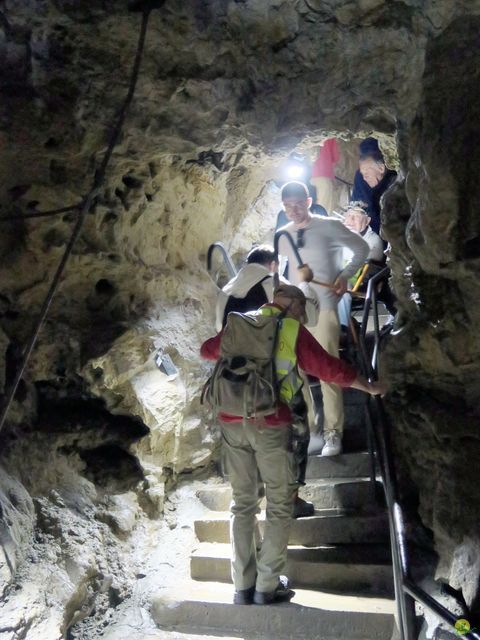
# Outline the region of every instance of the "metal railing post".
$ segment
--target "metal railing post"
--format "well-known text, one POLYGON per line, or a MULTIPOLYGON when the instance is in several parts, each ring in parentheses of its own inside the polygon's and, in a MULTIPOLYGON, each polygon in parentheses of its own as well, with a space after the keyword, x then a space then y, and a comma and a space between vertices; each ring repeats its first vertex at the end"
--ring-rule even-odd
POLYGON ((224 264, 226 265, 228 273, 230 278, 232 278, 237 274, 237 270, 226 248, 222 242, 215 242, 210 245, 207 252, 207 271, 210 273, 212 269, 212 259, 214 251, 217 250, 222 254, 224 264))

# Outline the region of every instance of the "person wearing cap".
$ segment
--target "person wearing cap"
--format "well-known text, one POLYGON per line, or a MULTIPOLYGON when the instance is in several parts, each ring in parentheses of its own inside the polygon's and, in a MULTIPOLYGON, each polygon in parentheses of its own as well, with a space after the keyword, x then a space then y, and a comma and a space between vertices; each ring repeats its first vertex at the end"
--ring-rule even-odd
MULTIPOLYGON (((284 185, 281 194, 283 205, 291 222, 282 228, 291 234, 303 263, 309 267, 315 279, 309 284, 316 294, 320 305, 317 324, 311 328, 312 333, 326 351, 333 356, 338 357, 340 333, 340 324, 338 314, 338 303, 347 289, 347 282, 365 263, 369 250, 368 244, 357 234, 352 232, 344 226, 340 220, 312 215, 309 209, 310 201, 305 184, 298 182, 291 182, 284 185), (345 264, 343 252, 347 249, 351 251, 351 258, 345 264)), ((338 455, 342 450, 342 440, 344 421, 343 393, 340 387, 328 381, 321 381, 323 401, 324 427, 324 439, 318 434, 312 433, 312 444, 325 456, 338 455)), ((302 269, 292 269, 291 265, 298 266, 296 257, 286 237, 282 236, 279 242, 279 254, 287 258, 290 266, 289 277, 294 285, 300 282, 302 269)), ((310 452, 314 453, 316 449, 312 448, 310 452)))
POLYGON ((387 169, 383 155, 378 145, 378 141, 374 137, 369 137, 362 141, 359 146, 359 168, 355 174, 351 200, 364 202, 366 206, 366 210, 371 219, 371 226, 374 232, 379 234, 381 225, 380 216, 380 201, 381 197, 394 181, 397 175, 396 171, 387 169))
MULTIPOLYGON (((298 370, 343 386, 350 386, 373 395, 385 394, 385 385, 379 382, 369 382, 363 378, 348 364, 328 354, 303 325, 306 320, 306 298, 301 289, 289 284, 281 284, 275 288, 273 302, 261 307, 257 313, 271 316, 286 312, 281 324, 275 352, 275 363, 280 384, 278 408, 275 412, 260 419, 245 420, 240 416, 219 414, 222 437, 223 453, 229 480, 232 486, 231 520, 232 576, 235 590, 233 600, 235 604, 266 604, 291 600, 294 594, 283 572, 286 566, 289 531, 292 515, 293 501, 298 489, 295 457, 290 447, 290 426, 294 418, 290 404, 293 397, 300 392, 303 382, 298 370), (258 486, 259 474, 266 487, 266 510, 264 534, 260 550, 256 550, 255 537, 256 515, 259 509, 258 486)), ((200 352, 203 358, 216 361, 220 355, 222 332, 202 343, 200 352)))
MULTIPOLYGON (((370 219, 364 207, 364 203, 351 203, 348 208, 345 214, 344 221, 345 226, 354 232, 359 234, 367 243, 370 249, 368 256, 369 266, 361 291, 366 288, 369 278, 385 267, 386 260, 385 251, 385 243, 373 230, 369 225, 370 219)), ((388 275, 378 283, 377 299, 383 303, 391 316, 395 316, 397 311, 396 306, 396 299, 389 286, 388 275)), ((349 315, 350 305, 349 301, 345 300, 344 314, 349 315)), ((360 274, 359 272, 349 281, 353 287, 360 274)), ((348 259, 350 253, 346 252, 345 259, 348 259)), ((349 297, 347 293, 345 297, 349 297)))
POLYGON ((367 243, 369 247, 369 253, 367 259, 376 262, 385 262, 384 249, 384 242, 376 232, 370 226, 371 219, 366 210, 364 203, 352 202, 348 207, 345 213, 344 220, 344 224, 347 228, 361 236, 367 243))

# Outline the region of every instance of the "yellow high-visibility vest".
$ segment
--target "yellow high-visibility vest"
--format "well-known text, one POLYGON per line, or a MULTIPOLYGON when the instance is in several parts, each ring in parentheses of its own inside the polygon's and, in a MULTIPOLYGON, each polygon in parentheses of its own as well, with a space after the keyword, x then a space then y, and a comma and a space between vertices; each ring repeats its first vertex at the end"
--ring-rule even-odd
MULTIPOLYGON (((303 387, 303 381, 298 372, 297 363, 296 348, 300 325, 299 321, 292 318, 285 317, 280 321, 280 325, 275 354, 275 360, 277 377, 280 386, 279 391, 280 400, 289 406, 295 394, 303 387)), ((281 310, 275 307, 266 306, 259 309, 261 315, 269 316, 281 314, 281 310)))

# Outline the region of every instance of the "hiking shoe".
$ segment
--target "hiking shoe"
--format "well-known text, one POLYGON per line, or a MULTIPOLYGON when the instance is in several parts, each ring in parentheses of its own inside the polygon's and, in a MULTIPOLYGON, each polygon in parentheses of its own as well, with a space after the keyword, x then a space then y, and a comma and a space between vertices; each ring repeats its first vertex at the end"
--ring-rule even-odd
POLYGON ((307 501, 297 496, 294 503, 293 514, 293 518, 309 517, 314 515, 314 507, 313 503, 307 501))
POLYGON ((255 591, 255 586, 247 589, 241 590, 235 590, 233 599, 233 603, 237 605, 248 605, 253 604, 253 600, 255 591))
POLYGON ((322 433, 311 433, 308 448, 308 455, 316 455, 321 454, 323 448, 325 443, 325 439, 322 433))
POLYGON ((326 457, 339 455, 342 451, 342 441, 340 437, 337 432, 331 432, 326 435, 325 444, 322 450, 322 456, 326 457))
POLYGON ((289 588, 289 579, 285 576, 280 576, 279 579, 278 584, 275 590, 270 592, 260 592, 255 590, 253 598, 254 604, 261 605, 271 604, 290 601, 295 594, 295 592, 289 588))

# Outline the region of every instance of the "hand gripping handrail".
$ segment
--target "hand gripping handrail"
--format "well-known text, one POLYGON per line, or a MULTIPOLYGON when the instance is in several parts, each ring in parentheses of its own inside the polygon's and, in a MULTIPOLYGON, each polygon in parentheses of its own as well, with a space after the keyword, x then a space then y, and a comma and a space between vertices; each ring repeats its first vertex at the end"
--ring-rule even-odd
POLYGON ((212 259, 214 251, 217 250, 222 254, 223 260, 227 268, 228 272, 230 278, 232 278, 237 274, 237 270, 226 248, 222 242, 215 242, 209 246, 207 253, 207 270, 210 275, 212 268, 212 259))
MULTIPOLYGON (((456 616, 414 583, 410 576, 409 558, 404 525, 404 519, 399 497, 390 431, 383 402, 379 395, 369 399, 368 407, 369 421, 373 428, 377 456, 388 512, 395 593, 399 626, 402 640, 416 640, 415 621, 415 600, 427 608, 445 623, 455 628, 456 616), (372 400, 375 404, 375 420, 373 415, 371 404, 372 400)), ((370 380, 376 379, 377 361, 380 336, 376 296, 377 283, 385 277, 389 271, 387 267, 369 280, 359 338, 360 354, 364 375, 370 380), (368 357, 365 338, 370 309, 373 309, 374 329, 375 338, 372 359, 368 357)), ((480 634, 473 630, 466 631, 462 630, 461 637, 467 640, 480 640, 480 634)))

